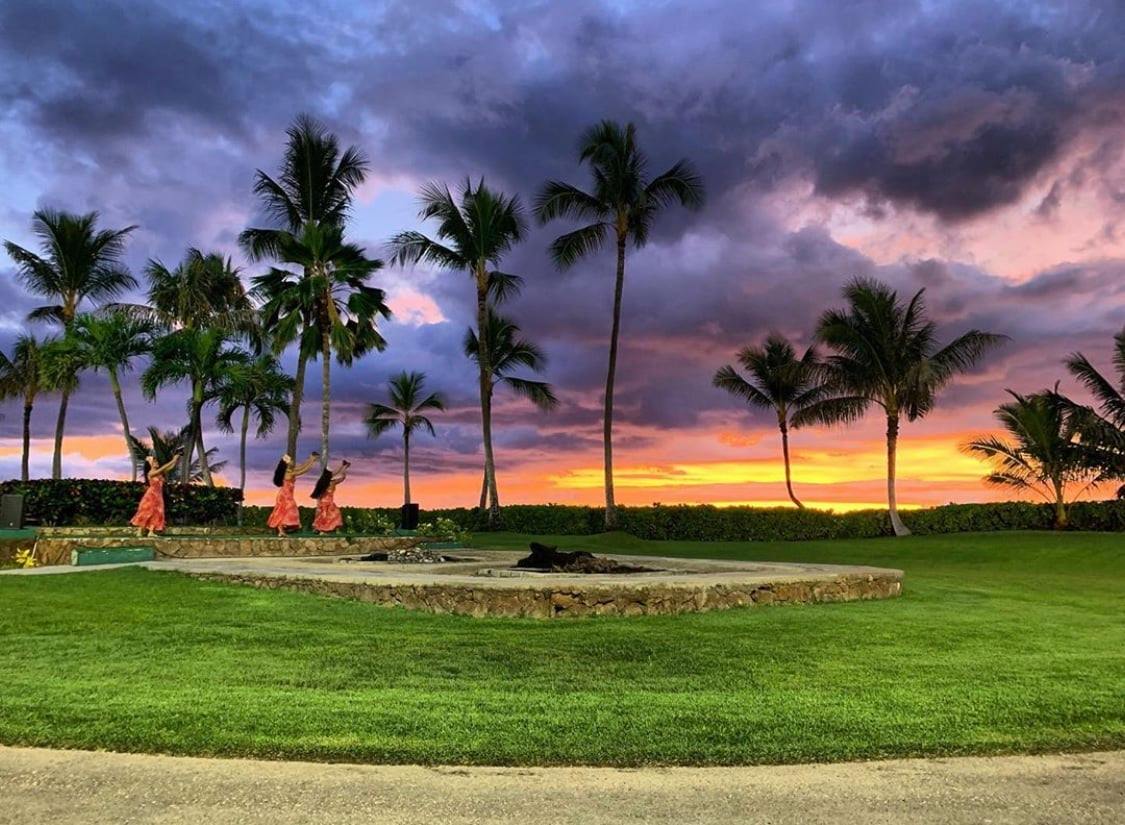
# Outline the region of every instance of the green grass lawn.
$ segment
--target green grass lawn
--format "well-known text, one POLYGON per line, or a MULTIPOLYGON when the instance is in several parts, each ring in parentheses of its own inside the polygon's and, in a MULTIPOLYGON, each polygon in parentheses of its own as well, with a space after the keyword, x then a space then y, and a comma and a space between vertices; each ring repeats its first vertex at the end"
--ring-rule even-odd
MULTIPOLYGON (((763 608, 697 615, 557 621, 485 620, 414 613, 316 596, 196 581, 180 575, 131 569, 58 576, 0 577, 0 743, 194 754, 385 762, 528 764, 726 764, 1125 747, 1125 536, 1105 534, 1006 533, 807 543, 654 543, 621 536, 545 538, 566 547, 702 557, 859 563, 899 567, 907 571, 904 597, 890 601, 763 608)), ((526 546, 528 536, 477 536, 481 546, 526 546)))

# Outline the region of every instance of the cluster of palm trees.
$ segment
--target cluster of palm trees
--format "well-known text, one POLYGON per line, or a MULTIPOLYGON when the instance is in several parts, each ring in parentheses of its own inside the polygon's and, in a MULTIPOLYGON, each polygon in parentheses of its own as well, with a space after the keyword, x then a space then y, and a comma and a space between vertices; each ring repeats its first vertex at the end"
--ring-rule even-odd
MULTIPOLYGON (((844 288, 845 308, 823 312, 815 331, 816 344, 800 355, 786 337, 772 332, 761 346, 747 346, 736 355, 743 372, 729 364, 718 369, 712 383, 754 406, 774 412, 781 435, 785 480, 789 497, 798 508, 804 507, 793 490, 789 446, 789 430, 812 425, 834 425, 856 422, 872 407, 879 408, 886 420, 887 496, 889 515, 896 535, 910 534, 898 512, 896 494, 896 455, 902 421, 915 421, 932 410, 938 392, 956 375, 969 369, 1006 336, 972 329, 943 346, 937 342, 935 324, 927 316, 921 289, 906 302, 889 286, 870 279, 855 279, 844 288)), ((1009 432, 1009 438, 986 437, 965 444, 966 451, 995 463, 995 470, 985 478, 988 483, 1040 494, 1056 506, 1056 524, 1065 527, 1068 487, 1076 495, 1102 482, 1125 478, 1125 330, 1116 339, 1115 363, 1120 374, 1117 387, 1079 353, 1067 360, 1067 368, 1091 391, 1100 406, 1097 410, 1067 398, 1056 389, 1025 396, 1012 393, 1014 400, 997 409, 997 418, 1009 432)))
MULTIPOLYGON (((1124 329, 1115 336, 1112 360, 1117 373, 1116 381, 1105 376, 1081 353, 1074 353, 1064 361, 1067 370, 1090 392, 1097 407, 1079 403, 1059 392, 1058 385, 1025 396, 1009 390, 1012 400, 1000 405, 994 413, 1005 432, 1004 436, 986 436, 966 442, 964 449, 990 463, 993 471, 985 477, 986 483, 1039 496, 1054 506, 1056 527, 1067 527, 1070 503, 1085 492, 1104 483, 1125 480, 1125 333, 1124 329)), ((1118 498, 1125 498, 1124 484, 1117 491, 1118 498)))
MULTIPOLYGON (((357 146, 341 149, 337 137, 312 118, 300 114, 290 127, 278 175, 257 170, 253 189, 268 225, 246 228, 238 240, 249 260, 269 265, 247 288, 231 259, 191 248, 174 268, 154 259, 145 266, 146 303, 125 303, 119 298, 140 285, 122 263, 127 239, 136 227, 99 229, 97 213, 36 212, 31 226, 42 247, 37 253, 7 241, 5 245, 25 289, 52 302, 31 312, 29 320, 53 324, 57 334, 45 339, 21 335, 10 356, 0 356, 0 395, 24 400, 22 478, 27 480, 32 408, 42 392, 60 393, 51 477, 62 478, 62 450, 68 403, 85 371, 106 373, 115 397, 127 452, 134 466, 150 453, 162 460, 179 446, 184 454, 173 478, 214 484, 215 456, 204 444, 204 411, 214 404, 220 429, 240 432, 240 485, 244 487, 246 441, 253 419, 259 438, 271 432, 280 416, 287 416, 287 453, 295 455, 308 362, 319 360, 321 368, 321 463, 330 461, 331 360, 344 367, 387 346, 378 326, 391 315, 383 291, 369 282, 385 263, 345 237, 355 190, 365 180, 369 163, 357 146), (166 387, 183 384, 188 390, 187 426, 165 432, 150 426, 148 444, 132 434, 119 379, 143 358, 149 360, 139 385, 150 400, 166 387), (290 345, 296 345, 296 375, 287 377, 276 358, 290 345)), ((476 322, 464 339, 464 354, 477 365, 484 460, 480 505, 496 523, 500 507, 492 435, 494 389, 502 384, 546 411, 558 403, 549 383, 516 375, 521 366, 539 374, 547 359, 498 308, 522 289, 523 278, 503 270, 503 258, 526 237, 528 219, 520 199, 468 180, 455 192, 436 182, 422 188, 420 219, 434 222, 434 237, 418 231, 400 232, 389 241, 391 262, 402 265, 422 263, 469 275, 475 291, 476 322)), ((616 525, 612 470, 613 399, 627 249, 646 245, 657 213, 674 202, 694 209, 703 202, 702 182, 686 159, 651 177, 633 125, 603 121, 581 136, 578 160, 592 172, 589 191, 557 180, 543 184, 532 211, 542 224, 564 217, 583 224, 553 241, 549 256, 563 269, 591 255, 612 239, 616 247, 616 277, 604 407, 606 527, 616 525)), ((444 407, 439 395, 421 396, 422 375, 405 373, 392 379, 390 404, 371 404, 366 420, 373 437, 397 424, 403 427, 405 452, 413 429, 433 429, 423 412, 444 407)), ((407 500, 410 467, 403 466, 407 500)))

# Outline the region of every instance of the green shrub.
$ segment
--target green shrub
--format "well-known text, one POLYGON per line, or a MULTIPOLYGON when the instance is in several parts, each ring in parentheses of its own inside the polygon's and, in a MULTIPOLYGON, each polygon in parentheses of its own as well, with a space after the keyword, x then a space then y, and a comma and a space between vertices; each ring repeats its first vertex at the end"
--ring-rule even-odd
MULTIPOLYGON (((0 483, 0 494, 21 494, 25 496, 24 509, 26 517, 46 526, 102 526, 125 525, 133 515, 144 491, 144 483, 93 479, 39 479, 25 482, 12 480, 0 483)), ((242 493, 235 488, 169 484, 164 487, 168 525, 190 525, 234 524, 242 493)))

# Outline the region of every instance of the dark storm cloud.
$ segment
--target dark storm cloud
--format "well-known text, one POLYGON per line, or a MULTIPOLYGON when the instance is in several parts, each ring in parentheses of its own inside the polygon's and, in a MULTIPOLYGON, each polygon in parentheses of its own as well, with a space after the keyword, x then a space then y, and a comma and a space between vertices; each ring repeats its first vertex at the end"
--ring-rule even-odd
MULTIPOLYGON (((297 111, 310 110, 368 153, 380 181, 480 176, 527 199, 547 176, 587 184, 574 144, 582 128, 602 117, 636 120, 654 173, 686 154, 697 163, 708 185, 708 206, 696 215, 675 210, 659 220, 649 248, 630 256, 618 392, 621 424, 669 428, 697 425, 707 411, 732 409, 732 402, 710 386, 710 374, 745 344, 776 328, 806 345, 818 316, 850 276, 877 275, 907 292, 924 286, 945 335, 973 326, 1009 333, 1015 339, 995 360, 1007 372, 1087 343, 1120 325, 1122 271, 1119 263, 1060 265, 1017 287, 974 267, 937 260, 881 267, 814 224, 795 232, 779 224, 760 197, 805 185, 826 199, 862 199, 873 220, 899 208, 953 224, 1023 197, 1081 139, 1097 148, 1047 181, 1039 213, 1049 219, 1069 192, 1110 185, 1100 174, 1120 156, 1123 11, 1114 3, 921 2, 798 2, 754 8, 732 2, 677 4, 570 2, 463 4, 441 1, 382 4, 37 2, 8 0, 0 8, 1 169, 12 181, 0 233, 26 242, 27 212, 37 204, 102 211, 106 225, 141 224, 128 253, 134 269, 152 255, 174 264, 188 244, 233 251, 235 237, 256 211, 249 189, 254 168, 275 169, 286 125, 297 111)), ((506 464, 533 450, 586 450, 596 438, 612 297, 612 264, 607 254, 560 273, 546 260, 546 245, 565 225, 535 228, 504 264, 529 282, 525 295, 505 308, 551 356, 549 376, 566 402, 548 417, 513 402, 500 408, 498 439, 506 464)), ((459 343, 472 314, 468 279, 453 273, 424 281, 447 321, 425 326, 387 325, 388 352, 368 357, 333 385, 340 421, 338 453, 377 457, 391 467, 395 440, 367 441, 358 424, 364 404, 382 396, 388 376, 401 369, 423 369, 452 404, 435 443, 417 459, 435 467, 476 466, 478 446, 474 381, 459 343)), ((94 378, 73 432, 103 432, 115 422, 112 404, 94 378)), ((183 399, 172 391, 148 407, 133 387, 127 391, 139 426, 181 420, 183 399)), ((27 303, 0 284, 2 344, 15 334, 27 303)), ((252 443, 251 465, 272 466, 277 440, 252 443)), ((967 401, 996 388, 982 383, 953 390, 967 401)), ((372 248, 399 226, 378 227, 384 235, 361 239, 372 248)), ((212 440, 233 456, 233 441, 217 435, 212 440)), ((382 275, 410 284, 413 273, 382 275)))

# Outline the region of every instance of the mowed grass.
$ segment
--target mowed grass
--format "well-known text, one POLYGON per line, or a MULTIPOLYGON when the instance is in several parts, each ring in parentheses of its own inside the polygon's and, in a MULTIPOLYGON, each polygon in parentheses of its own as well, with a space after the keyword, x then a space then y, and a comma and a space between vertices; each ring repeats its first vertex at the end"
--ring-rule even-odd
MULTIPOLYGON (((1104 534, 1007 533, 808 543, 652 543, 625 536, 544 537, 565 546, 661 555, 875 564, 906 570, 905 595, 894 601, 752 609, 678 617, 557 621, 481 620, 414 613, 328 598, 195 581, 180 575, 131 569, 42 577, 0 576, 0 741, 11 744, 197 754, 378 762, 521 764, 728 764, 1125 747, 1125 536, 1104 534)), ((481 546, 526 546, 528 536, 478 536, 481 546)))

